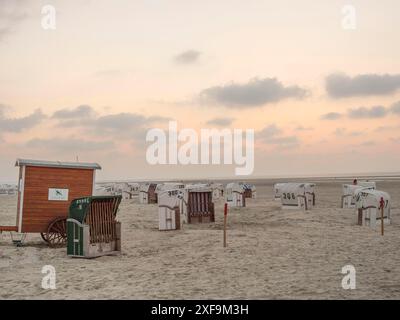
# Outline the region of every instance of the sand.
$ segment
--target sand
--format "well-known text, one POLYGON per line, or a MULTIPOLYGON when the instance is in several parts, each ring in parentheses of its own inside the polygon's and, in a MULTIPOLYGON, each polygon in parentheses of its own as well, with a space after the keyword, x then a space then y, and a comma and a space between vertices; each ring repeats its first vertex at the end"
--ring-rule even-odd
MULTIPOLYGON (((0 243, 0 299, 360 299, 400 299, 400 181, 377 180, 378 189, 389 192, 392 198, 392 224, 386 227, 384 238, 378 230, 357 226, 355 209, 339 209, 342 181, 317 181, 317 205, 312 211, 282 210, 279 202, 272 200, 272 181, 260 180, 256 182, 258 198, 247 202, 248 207, 231 209, 229 213, 228 248, 222 248, 223 199, 216 202, 216 224, 185 225, 183 230, 163 232, 158 231, 157 205, 139 205, 137 199, 123 200, 117 217, 122 223, 122 254, 89 260, 66 257, 66 249, 51 249, 44 244, 39 235, 29 234, 23 247, 13 247, 8 233, 3 233, 0 243), (41 287, 43 265, 53 265, 56 270, 56 290, 46 290, 41 287), (349 264, 356 268, 356 290, 346 290, 342 288, 342 267, 349 264)), ((16 216, 16 196, 0 196, 0 224, 13 224, 16 216)))

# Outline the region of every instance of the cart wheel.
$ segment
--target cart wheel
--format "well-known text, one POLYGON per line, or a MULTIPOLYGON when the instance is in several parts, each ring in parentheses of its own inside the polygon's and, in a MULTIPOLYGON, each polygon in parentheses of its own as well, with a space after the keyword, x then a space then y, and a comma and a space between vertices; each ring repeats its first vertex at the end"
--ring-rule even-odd
POLYGON ((40 234, 42 238, 45 242, 49 242, 48 241, 46 237, 46 233, 40 233, 40 234))
POLYGON ((67 241, 66 228, 66 218, 62 217, 60 217, 55 219, 50 223, 46 234, 45 232, 42 236, 47 243, 48 243, 50 247, 61 247, 65 246, 67 241))

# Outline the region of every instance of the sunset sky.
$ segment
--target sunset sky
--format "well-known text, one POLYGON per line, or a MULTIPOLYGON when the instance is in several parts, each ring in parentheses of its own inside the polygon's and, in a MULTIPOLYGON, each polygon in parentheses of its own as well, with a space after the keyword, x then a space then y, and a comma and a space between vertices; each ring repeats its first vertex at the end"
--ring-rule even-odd
POLYGON ((88 0, 76 1, 0 0, 0 182, 16 180, 17 174, 14 164, 15 158, 74 161, 98 162, 103 167, 98 179, 152 179, 229 177, 234 175, 233 166, 165 165, 152 166, 146 163, 146 132, 153 128, 167 128, 169 120, 177 120, 180 129, 222 128, 254 129, 256 136, 254 176, 286 176, 375 172, 399 172, 400 150, 400 2, 395 0, 323 0, 271 1, 252 0, 186 1, 168 0, 88 0), (42 28, 43 5, 52 5, 56 10, 56 30, 42 28), (355 9, 355 29, 343 28, 344 5, 352 5, 355 9))

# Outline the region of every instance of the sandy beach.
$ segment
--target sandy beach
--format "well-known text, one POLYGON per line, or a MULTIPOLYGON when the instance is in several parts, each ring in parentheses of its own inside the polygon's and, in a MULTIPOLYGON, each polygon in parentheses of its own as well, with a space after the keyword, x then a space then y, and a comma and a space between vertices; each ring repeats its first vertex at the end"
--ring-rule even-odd
MULTIPOLYGON (((341 184, 350 181, 316 181, 316 206, 312 211, 282 210, 278 201, 273 201, 272 180, 254 180, 257 188, 257 199, 249 200, 246 208, 230 209, 228 219, 228 248, 222 248, 223 199, 216 202, 216 224, 184 225, 183 230, 163 232, 158 231, 158 220, 157 205, 140 205, 137 199, 123 200, 117 217, 122 223, 122 254, 118 256, 108 256, 87 260, 66 257, 66 249, 49 249, 37 234, 29 234, 23 247, 13 247, 8 233, 3 233, 0 243, 0 299, 361 299, 400 299, 400 180, 376 180, 378 189, 387 191, 392 196, 392 224, 386 227, 384 237, 376 230, 356 225, 355 209, 340 209, 341 184), (341 285, 342 277, 342 267, 349 264, 356 268, 356 290, 344 290, 341 285), (41 289, 42 271, 44 265, 53 265, 56 270, 56 290, 41 289)), ((16 196, 0 195, 0 221, 2 225, 15 223, 16 209, 16 196)))

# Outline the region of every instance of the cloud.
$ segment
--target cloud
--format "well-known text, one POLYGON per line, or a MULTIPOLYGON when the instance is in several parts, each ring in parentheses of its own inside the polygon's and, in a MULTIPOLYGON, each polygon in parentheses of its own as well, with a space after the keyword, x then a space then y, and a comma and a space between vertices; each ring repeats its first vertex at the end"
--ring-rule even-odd
POLYGON ((150 117, 145 117, 145 122, 148 124, 159 123, 169 121, 173 119, 169 117, 157 116, 148 116, 150 117))
POLYGON ((192 64, 198 61, 199 58, 201 54, 201 52, 194 50, 188 50, 179 54, 174 57, 174 62, 178 64, 185 65, 192 64))
POLYGON ((346 129, 344 128, 337 128, 334 133, 336 136, 344 136, 346 132, 346 129))
POLYGON ((0 2, 0 42, 6 38, 9 35, 16 31, 17 25, 27 18, 27 13, 25 9, 26 3, 20 0, 10 1, 4 0, 0 2))
POLYGON ((347 135, 355 137, 356 136, 360 136, 365 132, 359 131, 352 131, 347 135))
POLYGON ((75 156, 78 153, 82 153, 103 150, 109 152, 114 151, 121 147, 121 150, 127 150, 132 147, 136 150, 143 150, 146 144, 146 134, 149 129, 157 127, 161 128, 165 127, 170 118, 159 116, 149 116, 133 113, 124 113, 100 115, 92 107, 85 105, 81 105, 75 108, 61 109, 47 116, 39 109, 27 116, 16 118, 11 118, 6 116, 9 107, 0 104, 0 141, 4 141, 1 133, 10 132, 14 132, 18 133, 35 126, 47 118, 46 126, 52 126, 52 131, 42 137, 28 138, 22 146, 25 148, 31 148, 29 152, 34 153, 39 150, 42 155, 48 153, 57 153, 75 156))
POLYGON ((380 126, 378 127, 373 131, 377 132, 381 132, 393 130, 400 128, 400 127, 394 126, 380 126))
POLYGON ((271 144, 277 145, 281 147, 294 147, 299 145, 299 141, 297 137, 295 136, 283 136, 281 137, 273 137, 269 139, 266 140, 266 143, 271 144))
POLYGON ((359 136, 363 134, 363 132, 361 131, 353 131, 349 132, 346 128, 340 127, 335 130, 334 133, 337 136, 359 136))
POLYGON ((163 124, 172 119, 159 116, 151 116, 147 117, 139 114, 131 113, 119 113, 117 114, 111 114, 85 120, 77 125, 81 128, 89 135, 99 137, 99 136, 116 139, 123 141, 129 140, 134 145, 142 145, 145 141, 146 134, 149 129, 156 127, 160 124, 163 124))
POLYGON ((85 105, 81 105, 73 109, 62 109, 57 111, 53 114, 52 118, 59 119, 74 119, 89 118, 95 115, 96 114, 94 110, 91 106, 85 105))
POLYGON ((331 112, 327 113, 321 116, 321 119, 324 120, 336 120, 341 118, 342 116, 342 114, 335 112, 331 112))
POLYGON ((79 152, 102 151, 100 150, 108 151, 114 147, 114 143, 111 141, 95 141, 78 138, 70 137, 72 138, 61 138, 41 139, 37 138, 29 140, 26 144, 27 147, 37 149, 41 149, 60 152, 79 152))
POLYGON ((335 135, 339 137, 345 137, 343 136, 350 137, 356 137, 361 136, 367 132, 365 131, 348 131, 348 129, 341 127, 339 128, 337 128, 334 132, 335 135))
POLYGON ((373 119, 380 118, 384 117, 387 113, 387 109, 385 107, 381 106, 375 106, 370 108, 362 107, 348 110, 348 117, 352 119, 373 119))
POLYGON ((375 141, 366 141, 362 143, 361 142, 360 146, 365 147, 373 146, 377 144, 376 143, 375 141))
POLYGON ((271 124, 264 128, 260 131, 259 132, 257 136, 262 139, 265 140, 265 139, 267 140, 277 135, 281 134, 282 130, 275 125, 276 124, 271 124))
POLYGON ((201 91, 198 98, 201 103, 221 105, 230 108, 236 109, 256 107, 270 103, 274 103, 289 98, 300 99, 306 97, 307 91, 297 86, 285 86, 275 78, 267 78, 261 79, 255 78, 244 84, 231 83, 221 86, 213 86, 201 91))
POLYGON ((6 26, 0 26, 0 40, 1 42, 3 38, 4 39, 7 35, 11 33, 12 29, 10 27, 6 26))
POLYGON ((85 126, 97 117, 97 113, 91 106, 87 105, 81 105, 74 108, 67 108, 61 109, 53 113, 51 118, 58 120, 57 126, 65 128, 72 128, 76 127, 85 126))
MULTIPOLYGON (((171 119, 159 116, 145 116, 140 114, 128 113, 111 114, 99 116, 92 107, 86 105, 82 105, 75 108, 57 110, 50 118, 50 120, 58 120, 57 126, 63 129, 64 135, 60 137, 46 139, 38 138, 32 139, 25 143, 26 148, 38 149, 51 152, 68 153, 75 155, 79 152, 106 151, 115 150, 117 145, 130 145, 136 147, 140 147, 144 146, 146 142, 145 138, 148 129, 167 121, 171 119), (73 131, 74 136, 65 138, 65 133, 72 133, 73 131), (75 137, 78 134, 86 138, 75 137)), ((0 108, 0 115, 1 115, 4 108, 0 108)))
POLYGON ((130 76, 134 74, 134 70, 130 69, 103 69, 93 73, 93 76, 96 78, 103 78, 107 79, 108 78, 119 77, 130 76))
POLYGON ((257 139, 267 144, 274 145, 285 148, 288 147, 294 147, 299 145, 299 141, 297 137, 295 136, 283 136, 282 134, 282 130, 275 125, 276 124, 272 124, 267 126, 258 132, 256 134, 257 139))
POLYGON ((85 132, 98 136, 99 135, 110 135, 121 137, 143 136, 146 128, 152 125, 170 120, 169 118, 158 116, 149 116, 147 117, 140 114, 130 113, 122 113, 99 116, 95 110, 95 109, 87 105, 82 105, 75 108, 69 109, 62 109, 55 112, 52 117, 54 119, 60 120, 57 125, 64 128, 81 128, 85 130, 85 132))
POLYGON ((391 75, 389 74, 363 74, 351 77, 343 73, 335 73, 326 77, 326 89, 329 95, 333 98, 341 98, 357 96, 385 95, 395 93, 400 87, 400 74, 391 75))
POLYGON ((218 117, 220 118, 215 118, 208 121, 207 120, 207 125, 209 125, 214 126, 212 125, 219 126, 230 126, 235 119, 230 117, 218 117))
MULTIPOLYGON (((348 109, 346 116, 350 119, 377 119, 382 118, 391 113, 400 115, 400 102, 393 104, 390 108, 386 108, 383 106, 374 106, 369 108, 365 107, 353 108, 348 109)), ((342 118, 344 114, 334 112, 330 112, 319 117, 323 120, 336 120, 342 118)))
POLYGON ((400 115, 400 101, 397 102, 391 105, 390 110, 393 114, 400 115))
POLYGON ((34 127, 43 121, 46 117, 40 109, 36 109, 33 113, 27 116, 18 118, 7 118, 5 115, 5 109, 6 109, 4 105, 0 105, 0 132, 9 132, 18 133, 24 130, 29 129, 34 127))
POLYGON ((121 134, 125 131, 129 131, 136 128, 149 126, 155 123, 160 122, 171 120, 168 118, 159 116, 155 116, 147 117, 139 114, 129 113, 120 113, 118 114, 114 114, 102 116, 90 122, 93 127, 100 131, 115 132, 120 132, 121 134))
POLYGON ((294 129, 297 131, 311 131, 315 129, 311 127, 310 127, 299 126, 294 129))

